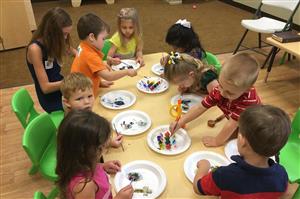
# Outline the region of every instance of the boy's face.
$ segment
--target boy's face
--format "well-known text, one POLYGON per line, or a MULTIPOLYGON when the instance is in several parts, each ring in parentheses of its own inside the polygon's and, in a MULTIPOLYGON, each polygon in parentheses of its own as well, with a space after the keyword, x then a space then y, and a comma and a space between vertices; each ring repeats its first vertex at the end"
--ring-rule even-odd
POLYGON ((248 89, 243 88, 239 88, 239 87, 228 82, 225 76, 221 73, 219 77, 219 87, 221 94, 224 98, 226 98, 230 100, 234 100, 240 97, 243 93, 247 91, 248 89))
POLYGON ((174 84, 183 89, 191 87, 194 83, 195 80, 194 73, 195 72, 191 72, 187 75, 179 75, 173 78, 172 81, 174 84))
POLYGON ((127 38, 131 38, 134 32, 134 25, 131 19, 122 19, 120 25, 120 29, 123 35, 127 38))
POLYGON ((103 48, 104 42, 108 34, 106 30, 105 30, 101 32, 96 36, 94 36, 94 38, 92 42, 92 45, 98 49, 99 50, 101 50, 103 48))
POLYGON ((94 103, 94 97, 92 88, 88 88, 83 91, 81 90, 77 90, 74 92, 72 94, 68 100, 66 99, 64 99, 64 103, 67 108, 71 110, 74 109, 81 110, 86 109, 91 111, 94 103))

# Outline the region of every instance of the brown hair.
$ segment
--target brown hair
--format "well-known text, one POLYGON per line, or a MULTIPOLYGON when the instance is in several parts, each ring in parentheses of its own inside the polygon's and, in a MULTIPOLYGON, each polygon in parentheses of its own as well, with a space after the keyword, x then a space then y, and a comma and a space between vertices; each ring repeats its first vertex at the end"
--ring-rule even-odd
POLYGON ((247 108, 241 115, 239 121, 239 131, 247 140, 253 150, 258 154, 262 156, 269 157, 274 155, 278 153, 282 147, 286 144, 289 135, 291 131, 291 124, 290 119, 284 111, 279 108, 269 105, 257 105, 247 108))
POLYGON ((93 84, 91 80, 83 74, 82 73, 74 72, 67 75, 63 80, 60 89, 64 98, 67 99, 69 99, 72 94, 73 93, 78 90, 80 90, 84 91, 87 89, 91 89, 93 88, 93 84))
POLYGON ((125 46, 124 36, 123 35, 121 31, 121 24, 122 20, 132 20, 134 27, 134 37, 138 42, 138 43, 142 42, 142 32, 141 28, 137 11, 135 8, 122 8, 119 13, 118 16, 118 22, 117 20, 118 26, 118 32, 120 37, 121 45, 124 46, 125 46))
POLYGON ((35 31, 31 40, 31 42, 38 39, 42 39, 42 42, 45 47, 47 51, 48 57, 52 58, 56 58, 60 63, 62 60, 62 58, 66 51, 66 50, 70 48, 70 42, 71 44, 70 36, 69 34, 66 40, 64 36, 62 29, 64 28, 72 25, 72 21, 69 14, 61 8, 57 7, 49 10, 48 11, 43 17, 41 22, 38 26, 37 30, 35 31))
POLYGON ((92 13, 89 13, 85 15, 81 16, 77 24, 77 32, 80 39, 81 40, 83 40, 87 38, 90 33, 93 33, 95 37, 96 38, 100 32, 106 31, 109 32, 110 30, 109 26, 99 17, 96 15, 92 13))
POLYGON ((244 88, 248 88, 252 86, 253 86, 257 79, 260 69, 259 64, 255 58, 249 54, 247 53, 238 53, 225 62, 220 73, 220 77, 222 74, 229 83, 238 87, 244 88))

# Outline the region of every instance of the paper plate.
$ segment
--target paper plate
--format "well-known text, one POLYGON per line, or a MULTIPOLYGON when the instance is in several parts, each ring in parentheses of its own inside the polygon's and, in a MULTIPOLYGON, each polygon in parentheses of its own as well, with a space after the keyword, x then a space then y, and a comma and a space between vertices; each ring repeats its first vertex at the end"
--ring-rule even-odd
POLYGON ((132 69, 136 69, 135 70, 139 68, 140 68, 140 64, 135 61, 136 60, 126 59, 122 59, 120 64, 116 65, 112 65, 112 69, 116 71, 121 70, 130 69, 132 66, 132 69))
POLYGON ((171 98, 171 103, 172 105, 176 105, 179 98, 182 98, 182 112, 184 113, 188 112, 189 109, 196 104, 202 101, 203 98, 200 96, 193 94, 184 94, 182 95, 176 95, 171 98))
POLYGON ((145 113, 141 111, 133 110, 128 110, 130 111, 125 111, 118 114, 113 118, 112 123, 117 129, 118 132, 123 135, 135 135, 140 134, 144 132, 150 128, 151 124, 151 120, 149 116, 145 113))
MULTIPOLYGON (((189 148, 191 144, 191 140, 189 136, 185 130, 181 128, 176 133, 174 137, 173 135, 170 139, 171 143, 175 138, 176 143, 175 144, 171 144, 171 148, 169 149, 165 149, 167 148, 160 149, 157 137, 161 133, 163 134, 169 130, 169 125, 162 125, 164 126, 159 126, 152 130, 150 132, 147 137, 147 142, 149 147, 156 152, 161 154, 168 155, 174 155, 179 154, 184 152, 189 148)), ((163 144, 165 146, 164 141, 163 144)))
POLYGON ((142 91, 143 92, 153 94, 157 93, 161 93, 167 90, 169 86, 169 84, 165 79, 158 77, 146 77, 138 81, 137 86, 138 90, 142 91), (155 84, 154 85, 152 88, 151 83, 155 84), (155 83, 157 83, 160 82, 158 85, 155 83), (157 86, 155 86, 156 84, 157 86))
POLYGON ((115 187, 117 192, 122 188, 130 184, 131 181, 128 178, 128 174, 132 172, 136 172, 140 175, 140 179, 136 181, 133 181, 131 184, 135 190, 138 189, 143 189, 143 187, 148 187, 153 192, 146 195, 145 196, 143 193, 139 193, 135 192, 134 191, 133 198, 139 199, 144 198, 157 198, 164 190, 166 186, 167 180, 166 175, 162 168, 158 165, 150 161, 142 160, 137 160, 139 161, 134 161, 122 166, 121 171, 116 174, 114 180, 115 187))
POLYGON ((132 93, 128 91, 124 90, 115 90, 117 91, 112 91, 105 94, 101 97, 100 102, 104 107, 111 109, 123 109, 127 108, 131 106, 135 103, 136 99, 136 96, 132 93))
MULTIPOLYGON (((238 151, 237 143, 237 139, 232 139, 234 140, 231 140, 225 145, 224 150, 225 154, 227 158, 230 162, 234 162, 235 161, 231 160, 231 156, 236 155, 240 155, 238 151)), ((272 156, 271 159, 273 159, 275 162, 275 156, 272 156)))
POLYGON ((200 151, 192 154, 187 157, 184 163, 184 171, 187 178, 188 178, 192 183, 196 174, 197 168, 197 162, 202 159, 205 159, 209 161, 212 167, 226 166, 227 165, 231 163, 223 156, 217 153, 209 151, 200 151))
POLYGON ((159 76, 163 74, 164 72, 164 66, 163 66, 159 63, 155 64, 154 64, 151 69, 151 71, 155 74, 159 76))

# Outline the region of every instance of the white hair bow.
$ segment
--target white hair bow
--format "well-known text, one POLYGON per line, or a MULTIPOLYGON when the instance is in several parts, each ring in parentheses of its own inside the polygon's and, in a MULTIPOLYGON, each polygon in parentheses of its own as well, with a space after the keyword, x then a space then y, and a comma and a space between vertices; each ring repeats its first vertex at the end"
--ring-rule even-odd
POLYGON ((191 28, 191 23, 185 19, 181 20, 183 19, 179 19, 175 24, 179 24, 187 28, 191 28))

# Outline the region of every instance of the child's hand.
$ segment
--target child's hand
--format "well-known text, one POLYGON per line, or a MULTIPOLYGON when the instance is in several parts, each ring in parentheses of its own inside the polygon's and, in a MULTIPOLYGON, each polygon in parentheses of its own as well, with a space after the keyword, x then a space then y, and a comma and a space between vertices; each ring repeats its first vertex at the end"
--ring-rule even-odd
POLYGON ((127 72, 128 76, 133 77, 137 75, 137 74, 136 70, 132 69, 128 69, 127 72))
POLYGON ((188 88, 189 87, 181 86, 182 85, 178 86, 178 90, 180 94, 182 94, 186 92, 187 92, 188 88))
POLYGON ((169 58, 169 56, 163 56, 160 60, 160 64, 163 66, 165 66, 166 65, 169 58))
POLYGON ((204 136, 202 139, 203 144, 207 147, 213 147, 220 146, 220 145, 217 141, 215 137, 209 136, 204 136))
POLYGON ((131 199, 133 196, 134 190, 131 184, 127 185, 126 187, 124 187, 119 191, 114 199, 131 199))
POLYGON ((197 168, 199 169, 200 168, 204 170, 209 170, 211 166, 209 161, 205 159, 201 159, 203 160, 199 160, 197 163, 197 168))
POLYGON ((110 58, 109 60, 111 65, 117 65, 121 63, 121 59, 117 57, 113 58, 110 58))
POLYGON ((144 62, 143 58, 141 57, 137 57, 136 60, 136 62, 140 64, 141 67, 145 65, 144 62))
POLYGON ((124 137, 121 135, 117 135, 116 137, 111 140, 110 145, 111 147, 116 148, 120 147, 120 146, 123 141, 122 138, 124 137))
POLYGON ((120 171, 121 169, 121 165, 120 161, 116 160, 112 160, 114 161, 108 161, 104 163, 103 164, 103 169, 109 174, 114 174, 120 171))
POLYGON ((100 87, 105 88, 107 88, 114 84, 115 83, 111 81, 101 80, 100 87))
POLYGON ((172 136, 178 129, 179 129, 183 126, 185 125, 183 124, 182 124, 180 120, 179 119, 177 123, 177 121, 172 122, 169 127, 169 130, 172 136))

